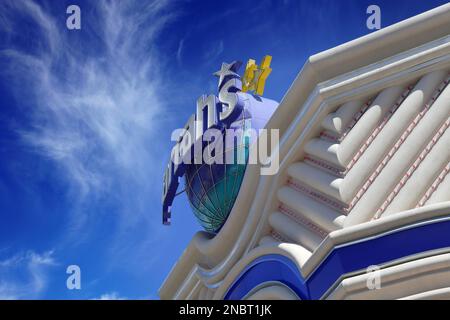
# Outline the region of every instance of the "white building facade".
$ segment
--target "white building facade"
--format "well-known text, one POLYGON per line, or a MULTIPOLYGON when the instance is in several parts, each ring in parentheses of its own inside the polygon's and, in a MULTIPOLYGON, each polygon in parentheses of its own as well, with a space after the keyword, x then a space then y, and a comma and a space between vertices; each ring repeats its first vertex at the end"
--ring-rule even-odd
POLYGON ((350 42, 310 57, 267 124, 266 129, 280 129, 280 140, 277 148, 280 164, 279 174, 261 177, 259 165, 248 166, 238 195, 228 219, 216 236, 201 231, 196 234, 160 289, 161 299, 425 299, 450 298, 450 85, 450 3, 350 42))

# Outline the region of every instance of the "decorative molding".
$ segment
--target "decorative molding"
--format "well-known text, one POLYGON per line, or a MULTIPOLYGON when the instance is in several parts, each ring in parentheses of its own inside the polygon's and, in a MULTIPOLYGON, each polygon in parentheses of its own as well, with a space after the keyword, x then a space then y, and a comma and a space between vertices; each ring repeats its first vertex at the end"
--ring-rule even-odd
POLYGON ((438 140, 442 137, 443 133, 447 130, 450 125, 450 119, 447 119, 444 123, 439 129, 438 131, 433 137, 424 150, 423 150, 415 161, 395 187, 381 206, 377 211, 373 219, 379 219, 383 213, 395 197, 418 167, 423 160, 424 160, 427 155, 436 144, 438 140))
POLYGON ((382 130, 386 124, 398 108, 410 93, 414 87, 410 85, 402 94, 397 101, 392 107, 388 114, 387 114, 381 122, 373 131, 363 144, 355 154, 351 160, 346 167, 345 174, 349 172, 354 165, 359 159, 382 130))
POLYGON ((350 212, 356 204, 362 197, 381 172, 401 146, 405 142, 407 138, 423 117, 431 107, 450 80, 448 77, 436 90, 433 94, 431 99, 424 106, 424 107, 411 122, 403 133, 394 145, 369 177, 362 187, 361 187, 352 200, 351 200, 347 210, 350 212))
POLYGON ((449 162, 438 176, 435 181, 431 184, 430 188, 426 191, 424 195, 421 199, 416 206, 416 208, 418 208, 424 206, 426 202, 431 196, 450 171, 450 162, 449 162))
POLYGON ((299 224, 304 226, 316 234, 321 238, 323 239, 329 234, 319 226, 309 219, 308 219, 287 206, 288 205, 282 204, 279 207, 280 212, 284 213, 285 214, 299 224))

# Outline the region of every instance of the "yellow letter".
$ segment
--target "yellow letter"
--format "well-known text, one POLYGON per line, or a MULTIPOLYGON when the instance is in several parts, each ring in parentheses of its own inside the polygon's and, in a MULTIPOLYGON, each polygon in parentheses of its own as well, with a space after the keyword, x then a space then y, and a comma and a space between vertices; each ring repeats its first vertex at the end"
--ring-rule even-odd
POLYGON ((262 95, 264 91, 265 83, 272 70, 270 67, 272 57, 268 55, 263 58, 260 66, 256 65, 255 60, 251 59, 248 60, 242 81, 243 83, 242 90, 243 92, 254 91, 258 95, 262 95))

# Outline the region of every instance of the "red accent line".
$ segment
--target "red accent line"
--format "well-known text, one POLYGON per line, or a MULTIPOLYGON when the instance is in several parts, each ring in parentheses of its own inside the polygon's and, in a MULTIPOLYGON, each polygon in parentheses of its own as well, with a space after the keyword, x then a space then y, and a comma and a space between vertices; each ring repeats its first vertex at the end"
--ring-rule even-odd
POLYGON ((426 203, 431 196, 437 189, 440 184, 444 179, 446 176, 450 171, 450 162, 449 162, 431 185, 424 195, 420 200, 416 206, 416 208, 421 207, 426 203))
POLYGON ((414 119, 407 128, 406 130, 384 158, 381 162, 376 169, 368 179, 363 186, 357 193, 350 203, 348 208, 348 212, 352 209, 361 198, 368 189, 373 182, 393 156, 409 135, 417 124, 423 117, 426 112, 428 111, 443 89, 447 85, 450 80, 449 76, 439 87, 433 94, 429 102, 426 103, 424 108, 414 119))
POLYGON ((336 210, 342 213, 346 213, 346 205, 337 201, 335 201, 331 199, 327 196, 304 185, 298 182, 296 182, 291 179, 288 180, 288 185, 292 187, 294 189, 304 194, 317 201, 321 202, 335 210, 336 210))
POLYGON ((290 241, 286 238, 284 237, 279 233, 273 229, 270 231, 270 235, 276 240, 282 242, 288 242, 286 243, 292 242, 290 241))
POLYGON ((280 213, 281 212, 287 215, 293 219, 293 220, 301 225, 303 225, 320 237, 323 239, 324 238, 329 234, 319 226, 309 219, 305 217, 294 211, 294 210, 283 204, 279 206, 280 213))
POLYGON ((326 130, 325 130, 320 133, 320 137, 324 139, 325 140, 332 142, 338 142, 339 138, 339 136, 332 133, 326 130))
POLYGON ((345 131, 341 136, 338 141, 342 141, 345 137, 351 130, 361 117, 367 110, 372 103, 373 101, 373 99, 371 99, 365 103, 364 107, 357 112, 353 117, 352 121, 350 123, 347 127, 345 131))
POLYGON ((388 114, 384 118, 380 124, 375 128, 353 157, 346 167, 346 172, 348 172, 354 165, 371 144, 379 133, 380 133, 388 121, 410 93, 413 87, 409 86, 402 94, 400 97, 392 107, 388 114))
POLYGON ((344 175, 344 171, 327 162, 323 160, 310 155, 306 155, 304 158, 304 162, 308 162, 315 166, 325 170, 337 177, 343 177, 344 175))
POLYGON ((442 136, 446 130, 450 125, 450 119, 448 119, 439 129, 432 139, 428 144, 425 149, 421 152, 419 156, 405 174, 400 181, 394 188, 385 201, 380 207, 375 214, 374 219, 378 219, 383 213, 399 192, 420 164, 425 158, 426 156, 436 144, 437 142, 442 136))

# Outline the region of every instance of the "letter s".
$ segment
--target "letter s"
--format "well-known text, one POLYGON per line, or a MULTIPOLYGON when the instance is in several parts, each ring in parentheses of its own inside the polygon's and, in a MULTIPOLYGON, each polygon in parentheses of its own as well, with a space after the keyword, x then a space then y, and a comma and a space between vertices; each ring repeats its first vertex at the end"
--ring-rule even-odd
POLYGON ((222 110, 219 115, 220 121, 229 122, 233 120, 231 116, 236 114, 238 110, 239 110, 243 107, 244 103, 243 99, 239 96, 239 92, 243 86, 241 80, 234 78, 227 81, 222 87, 219 93, 219 100, 222 104, 222 110))

